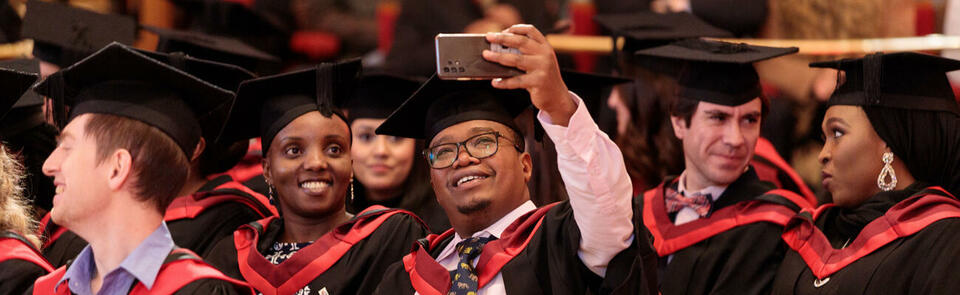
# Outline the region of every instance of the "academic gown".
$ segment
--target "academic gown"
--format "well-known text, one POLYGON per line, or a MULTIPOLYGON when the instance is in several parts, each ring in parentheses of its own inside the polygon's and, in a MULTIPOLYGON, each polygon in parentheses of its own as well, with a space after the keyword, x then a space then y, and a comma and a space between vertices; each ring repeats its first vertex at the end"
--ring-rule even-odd
POLYGON ((386 208, 381 206, 372 206, 345 223, 325 234, 308 246, 301 249, 280 264, 274 265, 263 256, 281 237, 284 226, 281 218, 274 217, 262 220, 243 226, 235 232, 233 237, 224 238, 213 249, 207 259, 212 264, 229 276, 247 281, 258 291, 264 294, 293 294, 307 287, 313 295, 326 290, 327 294, 370 294, 378 284, 388 266, 402 257, 416 241, 427 234, 425 226, 416 216, 407 211, 386 208))
POLYGON ((956 277, 960 269, 960 203, 946 192, 916 183, 904 190, 879 193, 857 208, 846 209, 824 205, 814 213, 804 212, 790 223, 783 237, 793 250, 789 251, 779 269, 774 284, 773 294, 956 294, 960 289, 960 281, 956 277), (873 246, 865 245, 868 239, 873 246), (818 276, 810 269, 816 269, 818 276))
POLYGON ((39 251, 31 245, 21 236, 11 232, 0 232, 0 294, 26 294, 27 290, 31 287, 36 279, 48 273, 54 269, 42 257, 39 251))
MULTIPOLYGON (((481 287, 501 273, 507 294, 656 294, 653 288, 656 278, 642 272, 651 269, 641 267, 644 257, 652 258, 650 250, 643 250, 636 245, 647 245, 646 239, 634 238, 634 243, 613 258, 608 265, 605 277, 600 277, 588 269, 579 258, 580 232, 573 215, 573 211, 568 202, 564 201, 545 206, 521 216, 506 229, 499 239, 487 243, 483 248, 476 266, 481 287)), ((412 252, 389 268, 375 294, 446 294, 450 286, 450 272, 434 260, 454 237, 452 229, 440 235, 432 235, 427 239, 419 241, 412 252)))
POLYGON ((733 182, 713 204, 708 216, 678 226, 673 224, 675 214, 666 213, 663 191, 668 184, 675 191, 678 185, 676 178, 669 178, 656 188, 634 199, 635 217, 637 236, 650 236, 659 257, 660 273, 660 291, 665 294, 768 294, 777 268, 786 251, 786 246, 779 237, 785 224, 806 202, 799 195, 783 190, 775 190, 772 184, 760 181, 752 168, 733 182))
MULTIPOLYGON (((176 245, 190 250, 205 255, 216 242, 225 237, 231 236, 233 231, 241 225, 270 216, 276 215, 276 210, 265 197, 234 181, 228 175, 221 175, 208 182, 194 194, 176 198, 168 208, 164 217, 176 245)), ((55 266, 62 266, 77 256, 88 243, 72 232, 58 226, 45 217, 42 222, 46 226, 42 229, 49 240, 43 248, 44 256, 55 266)))
MULTIPOLYGON (((152 288, 148 291, 138 280, 134 280, 128 293, 133 295, 148 294, 169 294, 159 290, 169 288, 176 291, 171 294, 180 295, 200 294, 229 295, 239 294, 246 295, 253 295, 252 291, 247 284, 239 280, 235 280, 225 276, 190 251, 182 248, 173 250, 164 261, 152 288), (180 287, 170 287, 183 285, 180 287)), ((51 273, 37 280, 25 294, 49 294, 58 281, 63 277, 69 265, 65 265, 51 273)), ((77 294, 69 290, 69 285, 65 282, 51 294, 58 294, 56 295, 77 294)))

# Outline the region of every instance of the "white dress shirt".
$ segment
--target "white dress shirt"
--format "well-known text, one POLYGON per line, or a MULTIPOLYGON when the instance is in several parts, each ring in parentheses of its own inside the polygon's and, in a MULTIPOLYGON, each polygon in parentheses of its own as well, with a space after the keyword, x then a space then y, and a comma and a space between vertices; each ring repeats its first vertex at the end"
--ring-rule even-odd
MULTIPOLYGON (((612 258, 631 244, 633 237, 632 185, 626 170, 622 154, 614 142, 596 126, 579 96, 571 92, 569 98, 577 102, 577 109, 566 127, 553 124, 542 110, 537 116, 546 133, 555 143, 558 156, 558 167, 574 213, 574 218, 581 234, 579 257, 586 267, 596 274, 604 277, 607 265, 612 258)), ((474 234, 475 237, 495 236, 499 238, 503 231, 518 218, 524 214, 536 209, 532 201, 527 201, 488 227, 474 234)), ((449 271, 455 270, 459 259, 455 250, 456 244, 464 238, 456 234, 435 260, 449 271)), ((489 283, 479 289, 477 294, 506 294, 502 274, 497 274, 489 283)), ((479 256, 472 261, 476 266, 479 256)))

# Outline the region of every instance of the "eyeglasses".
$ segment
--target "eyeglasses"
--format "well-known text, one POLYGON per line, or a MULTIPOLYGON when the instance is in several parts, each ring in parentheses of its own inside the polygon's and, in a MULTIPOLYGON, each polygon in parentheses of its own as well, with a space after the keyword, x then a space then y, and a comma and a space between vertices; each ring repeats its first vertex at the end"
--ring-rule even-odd
POLYGON ((499 139, 502 138, 512 143, 514 148, 518 151, 522 152, 522 147, 498 132, 494 131, 475 135, 470 137, 463 141, 458 143, 446 143, 431 147, 423 151, 424 155, 427 159, 430 166, 434 169, 441 169, 449 167, 455 163, 459 156, 460 147, 463 146, 469 155, 477 159, 482 159, 492 156, 497 153, 499 145, 499 139))

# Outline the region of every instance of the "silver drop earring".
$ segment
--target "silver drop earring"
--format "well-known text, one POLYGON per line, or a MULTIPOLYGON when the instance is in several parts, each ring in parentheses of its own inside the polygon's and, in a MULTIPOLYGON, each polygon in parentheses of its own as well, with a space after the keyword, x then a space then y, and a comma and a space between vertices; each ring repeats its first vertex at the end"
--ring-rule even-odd
POLYGON ((883 191, 889 191, 893 190, 896 186, 898 182, 895 171, 892 166, 894 156, 892 152, 884 152, 882 156, 882 161, 885 163, 877 179, 877 186, 883 191), (890 180, 889 182, 885 182, 888 177, 890 180))
POLYGON ((350 200, 349 198, 350 203, 353 203, 354 201, 354 184, 352 179, 351 178, 350 187, 350 200))

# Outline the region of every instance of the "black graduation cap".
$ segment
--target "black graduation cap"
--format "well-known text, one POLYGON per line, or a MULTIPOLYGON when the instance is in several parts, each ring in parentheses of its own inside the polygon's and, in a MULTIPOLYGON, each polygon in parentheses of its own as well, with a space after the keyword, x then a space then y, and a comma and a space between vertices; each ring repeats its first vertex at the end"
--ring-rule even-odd
MULTIPOLYGON (((226 90, 236 92, 241 82, 255 78, 256 75, 236 65, 222 63, 191 57, 180 52, 170 53, 164 53, 142 50, 138 50, 140 53, 183 71, 226 90)), ((197 164, 198 170, 203 176, 224 172, 237 165, 242 159, 248 148, 248 140, 243 140, 231 143, 218 141, 217 137, 205 137, 206 144, 197 164)), ((202 126, 206 124, 202 118, 197 119, 202 126)), ((210 133, 205 136, 218 136, 219 134, 210 133)), ((221 121, 216 123, 222 125, 226 122, 221 121)), ((219 121, 227 118, 214 118, 219 121)))
POLYGON ((17 65, 12 66, 10 61, 0 62, 0 88, 3 92, 0 96, 0 118, 3 118, 10 109, 42 104, 42 100, 35 93, 31 96, 37 100, 37 102, 30 98, 24 93, 31 93, 30 88, 39 78, 39 68, 35 71, 23 70, 16 67, 17 65))
POLYGON ((155 127, 164 132, 174 140, 189 158, 201 136, 214 139, 222 129, 233 102, 233 93, 145 55, 133 48, 117 43, 111 44, 75 64, 51 75, 35 87, 37 92, 55 100, 54 115, 61 129, 71 119, 84 113, 93 113, 117 115, 140 121, 155 127), (69 106, 69 118, 65 115, 69 106))
MULTIPOLYGON (((137 49, 139 52, 158 61, 162 62, 226 90, 236 92, 241 82, 255 78, 256 75, 236 65, 222 63, 191 57, 180 52, 170 53, 163 53, 137 49)), ((197 169, 203 176, 224 172, 237 165, 242 159, 248 148, 248 140, 243 140, 231 143, 218 141, 217 137, 205 137, 206 142, 204 150, 198 160, 197 169)), ((219 134, 209 133, 204 136, 218 136, 219 134)), ((201 119, 197 119, 201 125, 207 124, 201 119)), ((226 122, 221 121, 216 123, 222 125, 226 122)), ((224 120, 227 118, 214 118, 218 120, 224 120)))
POLYGON ((780 56, 797 52, 799 48, 793 47, 786 48, 757 46, 741 43, 733 43, 695 39, 686 39, 663 46, 637 51, 638 55, 684 61, 678 80, 679 88, 679 97, 730 106, 737 106, 748 102, 762 95, 758 75, 752 63, 780 56))
MULTIPOLYGON (((43 98, 29 88, 39 79, 40 68, 39 61, 35 59, 14 59, 0 61, 0 69, 6 70, 2 78, 3 90, 8 92, 0 100, 0 135, 0 139, 5 139, 11 140, 24 132, 28 131, 37 126, 45 124, 45 119, 42 106, 44 102, 43 98)), ((8 143, 15 144, 13 141, 8 143)))
POLYGON ((126 16, 99 13, 58 3, 51 3, 40 1, 32 0, 27 3, 27 12, 23 19, 22 32, 22 37, 34 39, 34 56, 43 60, 57 65, 62 68, 68 66, 112 42, 117 42, 130 45, 134 42, 137 28, 135 20, 126 16))
MULTIPOLYGON (((12 70, 24 75, 35 76, 39 77, 40 69, 39 61, 35 59, 11 59, 0 61, 0 69, 12 70)), ((15 103, 11 108, 22 108, 43 105, 43 99, 32 90, 19 91, 18 88, 10 85, 15 85, 19 82, 14 78, 4 78, 7 79, 15 79, 11 83, 3 89, 12 88, 7 91, 12 91, 11 95, 16 92, 22 94, 19 98, 19 100, 15 99, 15 103)), ((26 87, 32 86, 33 82, 30 82, 26 87)))
POLYGON ((359 58, 339 63, 325 63, 312 68, 245 81, 240 85, 235 106, 229 120, 221 142, 231 142, 261 136, 264 154, 268 149, 275 135, 292 121, 304 114, 313 111, 318 111, 323 115, 328 117, 336 115, 347 121, 337 107, 341 101, 350 98, 359 80, 362 67, 359 58))
POLYGON ((385 119, 392 113, 421 86, 421 81, 391 74, 378 73, 376 74, 364 74, 361 78, 354 95, 343 105, 349 112, 348 116, 351 122, 356 119, 362 118, 385 119))
POLYGON ((598 15, 594 17, 595 21, 606 29, 610 30, 613 37, 623 36, 625 40, 622 51, 629 53, 642 49, 664 45, 677 40, 704 37, 733 37, 732 33, 713 26, 700 19, 692 14, 684 12, 663 14, 647 11, 630 13, 598 15))
POLYGON ((256 78, 255 74, 245 69, 235 65, 198 58, 192 57, 179 52, 171 53, 163 53, 137 49, 142 54, 188 73, 198 78, 213 84, 228 91, 236 92, 241 82, 251 79, 256 78))
POLYGON ((513 119, 532 105, 527 91, 522 89, 507 90, 494 88, 487 80, 468 81, 442 80, 434 75, 379 126, 375 133, 394 136, 430 140, 443 129, 462 122, 474 120, 488 120, 503 124, 522 134, 521 130, 513 119))
POLYGON ((236 65, 260 73, 269 73, 280 67, 280 59, 251 46, 239 40, 231 38, 211 35, 195 32, 172 30, 149 26, 143 26, 146 30, 157 33, 159 40, 156 51, 170 53, 181 52, 194 57, 236 65))
POLYGON ((927 54, 908 52, 886 54, 882 53, 871 54, 861 58, 812 63, 811 67, 839 69, 845 73, 845 82, 839 86, 828 101, 828 105, 843 105, 874 106, 927 111, 945 111, 960 114, 952 88, 945 73, 960 69, 960 61, 927 54))

